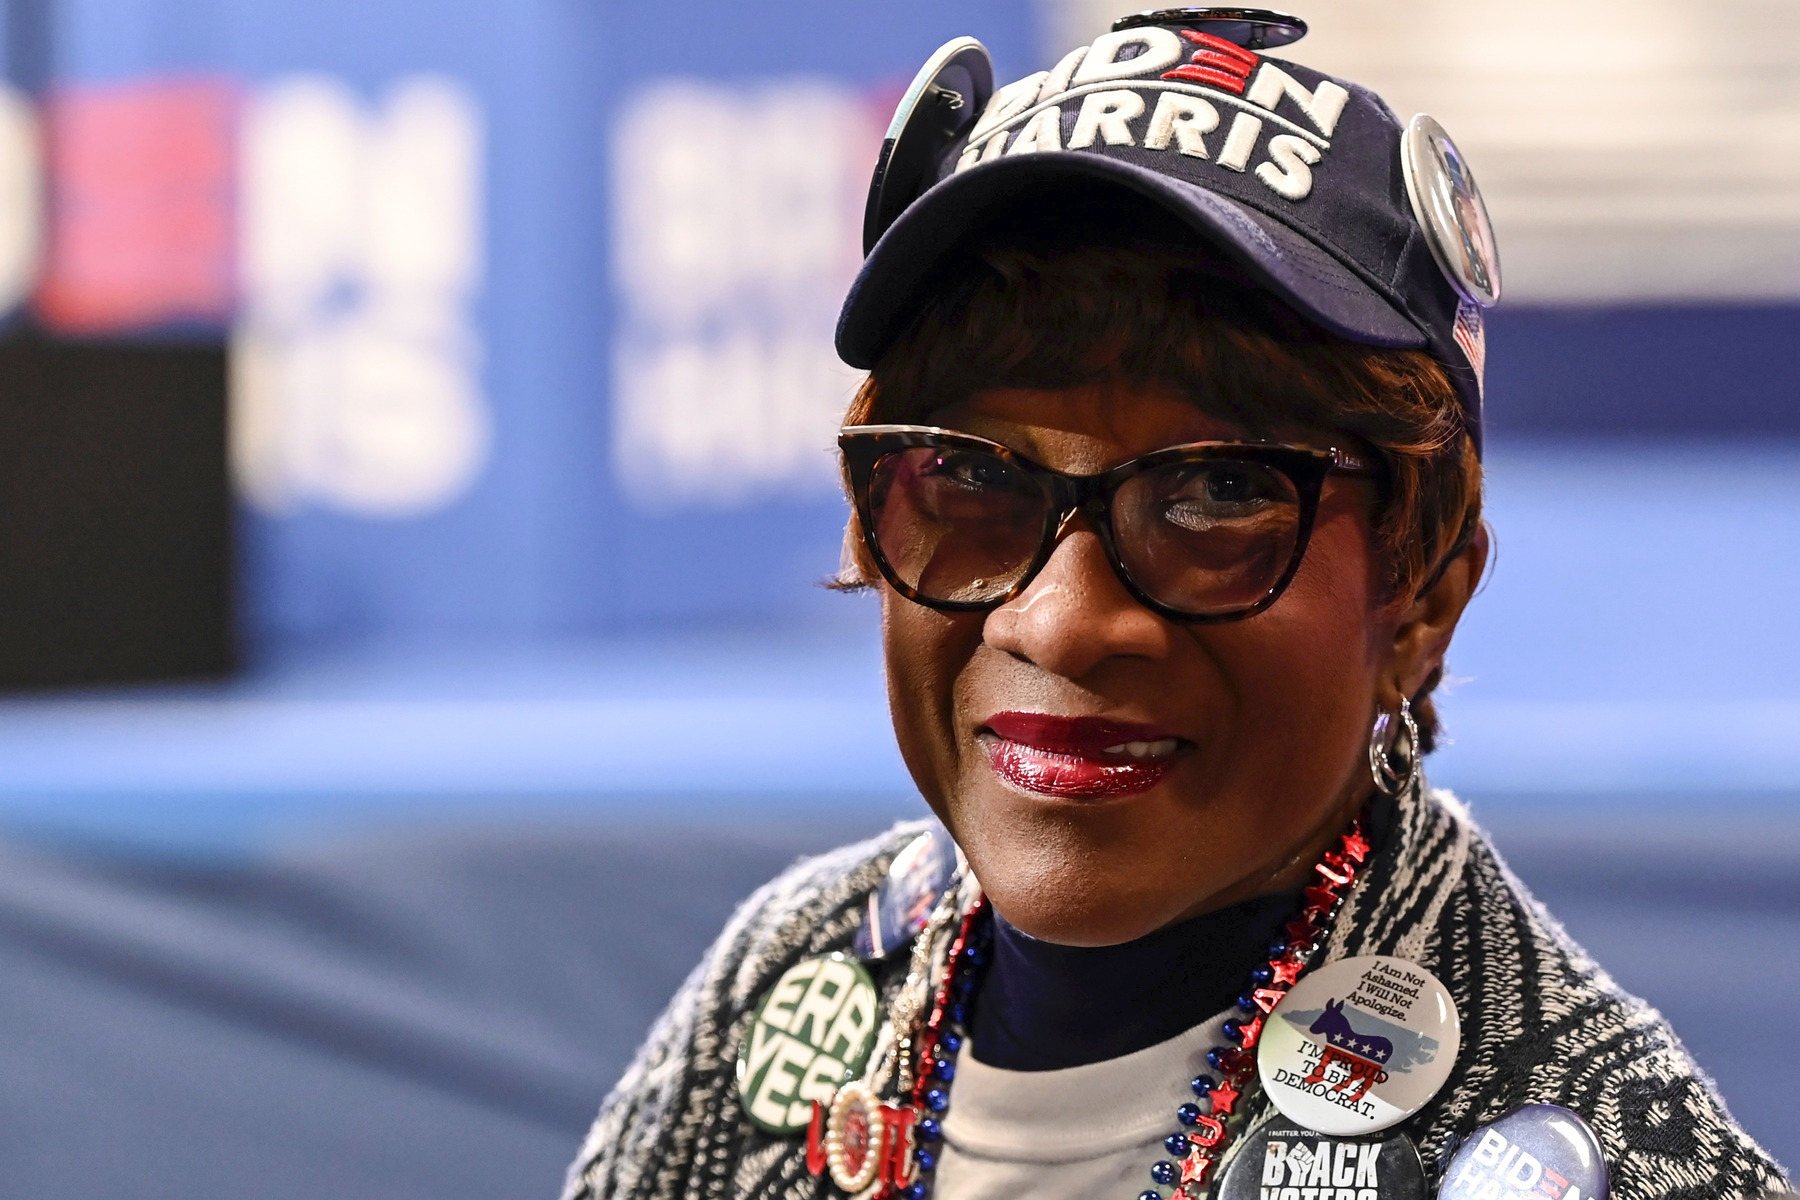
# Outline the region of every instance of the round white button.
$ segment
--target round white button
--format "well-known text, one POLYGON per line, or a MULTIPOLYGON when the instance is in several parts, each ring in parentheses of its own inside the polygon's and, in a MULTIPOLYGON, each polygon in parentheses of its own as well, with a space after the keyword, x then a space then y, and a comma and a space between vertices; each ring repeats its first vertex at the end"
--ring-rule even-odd
POLYGON ((1257 1056, 1262 1085, 1276 1107, 1296 1123, 1329 1135, 1355 1135, 1381 1130, 1403 1121, 1424 1106, 1446 1081, 1460 1046, 1460 1022, 1454 1002, 1440 981, 1413 962, 1388 956, 1364 956, 1326 964, 1297 983, 1266 1019, 1257 1056))

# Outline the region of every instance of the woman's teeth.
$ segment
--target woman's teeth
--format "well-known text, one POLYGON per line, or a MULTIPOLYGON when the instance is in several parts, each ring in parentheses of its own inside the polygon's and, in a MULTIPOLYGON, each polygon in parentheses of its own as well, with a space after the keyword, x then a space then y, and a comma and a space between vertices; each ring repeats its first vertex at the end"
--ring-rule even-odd
POLYGON ((1165 738, 1152 741, 1132 741, 1104 748, 1103 753, 1110 756, 1127 757, 1140 760, 1165 757, 1174 753, 1180 744, 1177 738, 1165 738))

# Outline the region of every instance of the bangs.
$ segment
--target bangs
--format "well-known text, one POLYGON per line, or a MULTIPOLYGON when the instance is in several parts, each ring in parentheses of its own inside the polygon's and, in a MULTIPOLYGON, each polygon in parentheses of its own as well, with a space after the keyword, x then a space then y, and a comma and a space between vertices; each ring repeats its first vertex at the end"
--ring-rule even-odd
POLYGON ((1334 340, 1224 262, 1150 246, 1083 247, 1057 255, 1032 248, 1007 248, 980 256, 942 286, 940 301, 929 307, 875 368, 884 397, 878 420, 924 421, 935 411, 996 387, 1060 389, 1107 382, 1169 385, 1210 413, 1226 418, 1257 439, 1294 425, 1323 429, 1332 426, 1333 397, 1347 384, 1334 340))

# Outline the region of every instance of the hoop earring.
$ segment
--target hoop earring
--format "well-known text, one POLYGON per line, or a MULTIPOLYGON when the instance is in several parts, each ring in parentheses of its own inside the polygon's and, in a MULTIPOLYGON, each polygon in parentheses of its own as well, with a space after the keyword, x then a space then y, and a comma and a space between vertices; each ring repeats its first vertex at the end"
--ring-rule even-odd
POLYGON ((1372 726, 1368 751, 1369 765, 1374 785, 1382 794, 1392 797, 1397 796, 1411 788, 1418 773, 1420 737, 1417 725, 1411 713, 1409 701, 1403 698, 1398 713, 1401 730, 1389 737, 1395 721, 1394 715, 1384 710, 1378 711, 1372 726), (1402 739, 1405 743, 1405 750, 1400 749, 1402 739), (1396 760, 1400 765, 1400 771, 1395 768, 1396 760))

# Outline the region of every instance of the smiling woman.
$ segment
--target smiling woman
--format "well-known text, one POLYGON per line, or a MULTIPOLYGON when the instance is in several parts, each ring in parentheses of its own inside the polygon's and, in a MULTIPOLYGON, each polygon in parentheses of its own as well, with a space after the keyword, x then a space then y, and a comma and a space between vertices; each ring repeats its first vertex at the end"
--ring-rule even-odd
POLYGON ((869 206, 871 251, 838 327, 844 359, 872 370, 839 438, 853 511, 838 586, 879 590, 891 715, 905 763, 942 826, 914 827, 797 867, 746 903, 607 1102, 570 1176, 569 1196, 1063 1198, 1350 1200, 1413 1197, 1756 1197, 1781 1185, 1780 1171, 1731 1121, 1666 1024, 1612 984, 1513 879, 1452 796, 1426 788, 1422 766, 1439 733, 1431 694, 1489 551, 1480 516, 1482 312, 1500 293, 1492 236, 1465 160, 1429 117, 1402 128, 1370 93, 1256 53, 1305 32, 1292 17, 1225 8, 1153 13, 995 93, 976 42, 952 42, 926 67, 895 121, 869 206))
POLYGON ((886 604, 888 674, 896 731, 910 769, 1007 922, 1033 936, 1081 946, 1119 944, 1203 911, 1298 882, 1366 793, 1369 714, 1409 703, 1425 751, 1438 726, 1430 700, 1450 635, 1485 560, 1478 461, 1447 374, 1423 352, 1358 346, 1321 331, 1128 197, 1066 195, 1047 219, 977 232, 972 251, 879 364, 849 412, 842 442, 855 507, 842 586, 884 581, 910 602, 886 604), (913 419, 962 433, 892 424, 913 419), (1052 711, 1017 711, 1023 696, 1052 711))

